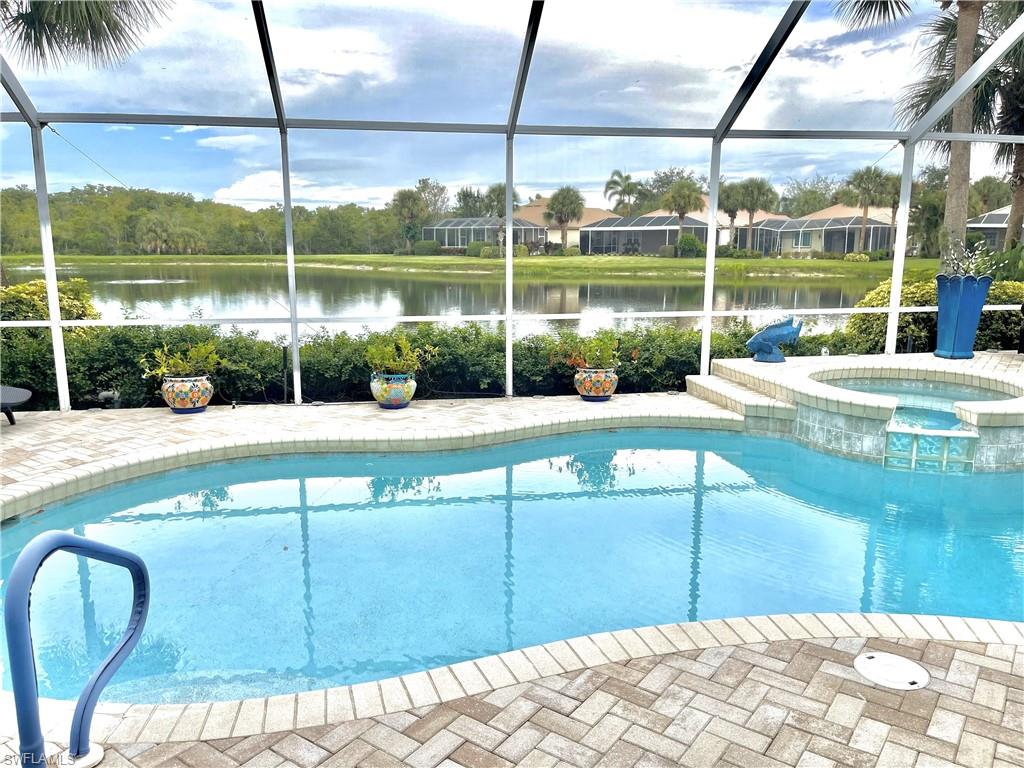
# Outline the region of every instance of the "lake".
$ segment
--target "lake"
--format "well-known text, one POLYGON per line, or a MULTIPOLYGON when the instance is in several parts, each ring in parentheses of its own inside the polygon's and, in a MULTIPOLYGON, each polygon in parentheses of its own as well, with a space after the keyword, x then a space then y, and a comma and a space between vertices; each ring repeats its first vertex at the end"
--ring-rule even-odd
MULTIPOLYGON (((90 283, 95 303, 104 319, 118 319, 126 316, 161 320, 190 318, 259 318, 286 317, 289 309, 285 264, 211 265, 149 262, 145 263, 61 265, 58 257, 59 278, 81 277, 90 283)), ((359 318, 352 321, 329 323, 330 330, 386 329, 397 315, 446 315, 455 320, 462 315, 502 315, 504 311, 503 281, 491 275, 390 271, 301 264, 297 268, 298 316, 308 318, 327 316, 359 318)), ((610 278, 562 281, 549 276, 541 279, 517 278, 514 285, 514 308, 525 317, 516 322, 517 336, 542 331, 555 324, 528 315, 580 313, 586 316, 578 321, 559 321, 586 333, 615 323, 608 312, 700 310, 703 302, 703 283, 699 280, 638 281, 625 278, 613 285, 610 278)), ((800 278, 757 277, 741 278, 719 276, 715 286, 715 310, 752 309, 766 311, 749 318, 756 325, 772 319, 766 310, 851 307, 879 280, 842 277, 800 278)), ((39 267, 14 267, 7 270, 8 279, 17 283, 42 277, 39 267)), ((263 337, 287 332, 287 324, 253 325, 263 337)), ((845 318, 825 316, 816 325, 817 330, 829 330, 845 318)), ((670 321, 687 328, 696 325, 696 318, 681 318, 670 321)), ((324 323, 303 323, 303 331, 312 331, 324 323)))

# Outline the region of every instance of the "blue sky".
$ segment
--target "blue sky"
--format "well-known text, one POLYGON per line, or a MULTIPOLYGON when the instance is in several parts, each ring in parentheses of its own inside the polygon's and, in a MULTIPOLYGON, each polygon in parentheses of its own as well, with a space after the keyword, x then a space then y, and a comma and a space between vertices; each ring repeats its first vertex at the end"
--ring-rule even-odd
MULTIPOLYGON (((493 2, 410 0, 368 3, 267 1, 266 7, 288 115, 302 117, 484 122, 505 121, 529 6, 527 0, 493 2)), ((520 119, 526 123, 710 127, 715 123, 784 10, 786 2, 698 2, 646 0, 633 13, 605 0, 548 0, 520 119)), ((164 23, 146 35, 143 49, 110 71, 74 66, 55 72, 34 72, 15 61, 14 68, 40 110, 273 115, 249 3, 178 0, 164 23)), ((737 128, 893 128, 893 104, 915 73, 917 24, 937 6, 923 1, 915 4, 915 16, 890 31, 851 32, 834 21, 830 2, 814 2, 738 122, 737 128)), ((62 124, 56 130, 127 185, 184 192, 256 208, 281 201, 277 131, 246 129, 185 129, 161 126, 97 126, 62 124)), ((347 203, 383 205, 396 189, 429 175, 448 185, 452 194, 462 184, 485 185, 504 176, 503 140, 498 136, 306 131, 291 131, 293 200, 308 205, 347 203)), ((516 185, 521 194, 547 193, 564 182, 581 187, 590 205, 602 205, 602 184, 614 167, 641 177, 660 167, 683 166, 707 173, 709 142, 692 140, 520 137, 516 144, 516 185)), ((898 171, 902 153, 885 142, 731 141, 723 146, 723 174, 730 179, 762 174, 781 187, 790 176, 841 175, 871 162, 898 171)), ((45 141, 50 189, 56 191, 87 183, 118 183, 49 131, 45 141)), ((28 131, 21 125, 2 126, 2 183, 32 183, 28 131)), ((982 146, 975 150, 974 176, 991 172, 990 152, 982 146)))

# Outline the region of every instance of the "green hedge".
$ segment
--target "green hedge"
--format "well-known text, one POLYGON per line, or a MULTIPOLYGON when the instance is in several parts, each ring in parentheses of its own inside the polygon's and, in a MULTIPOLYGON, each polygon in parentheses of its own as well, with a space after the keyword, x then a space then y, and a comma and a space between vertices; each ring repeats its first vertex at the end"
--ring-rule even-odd
POLYGON ((482 249, 486 244, 486 242, 481 240, 476 240, 468 243, 466 247, 466 256, 479 257, 482 249))
POLYGON ((695 235, 689 233, 685 233, 679 237, 676 245, 677 249, 677 256, 686 258, 696 258, 705 254, 705 247, 695 235))
POLYGON ((416 255, 439 255, 441 252, 441 246, 438 240, 419 240, 414 243, 413 252, 416 255))
MULTIPOLYGON (((974 349, 1015 349, 1021 322, 1020 313, 1010 311, 982 312, 974 349)), ((881 353, 884 349, 887 318, 885 314, 859 315, 851 316, 845 327, 845 333, 849 340, 849 351, 859 353, 881 353)), ((937 330, 937 313, 907 313, 900 316, 898 323, 898 342, 900 350, 906 348, 908 340, 912 338, 914 351, 931 351, 935 349, 937 330)), ((935 281, 904 283, 901 294, 901 306, 935 306, 938 300, 935 281)), ((1024 305, 1024 282, 1012 281, 997 281, 991 286, 986 303, 1024 305)), ((888 307, 891 282, 887 279, 857 302, 857 307, 888 307)))
MULTIPOLYGON (((100 406, 99 392, 117 390, 122 407, 161 405, 157 382, 143 378, 139 358, 165 344, 173 351, 202 341, 214 341, 218 354, 233 363, 214 376, 218 403, 283 402, 285 386, 291 384, 291 365, 285 339, 265 340, 248 333, 209 326, 133 326, 66 329, 65 342, 72 403, 77 408, 100 406)), ((418 398, 502 395, 504 374, 504 331, 500 322, 493 327, 469 323, 453 327, 427 323, 407 332, 415 346, 429 345, 439 350, 418 375, 418 398)), ((645 325, 616 332, 621 358, 619 392, 684 390, 684 376, 698 372, 701 332, 668 325, 645 325)), ((364 335, 332 334, 323 329, 301 339, 300 356, 305 399, 329 402, 370 399, 364 335)), ((56 408, 56 389, 49 328, 16 328, 0 331, 0 378, 5 384, 27 387, 37 394, 28 405, 35 408, 56 408)), ((580 336, 573 331, 527 337, 514 341, 514 386, 518 395, 559 395, 572 393, 573 370, 566 362, 570 350, 579 347, 580 336)), ((886 316, 853 315, 843 330, 817 334, 808 331, 795 343, 784 348, 787 354, 816 356, 825 345, 832 354, 881 352, 884 346, 886 316)), ((979 329, 976 349, 1015 349, 1021 319, 1017 312, 984 312, 979 329)), ((900 347, 912 336, 916 351, 935 349, 935 314, 911 313, 900 317, 900 347)), ((5 319, 19 319, 17 311, 38 315, 42 281, 0 290, 5 319)), ((744 343, 754 331, 747 323, 738 323, 712 334, 712 357, 747 357, 744 343)), ((95 316, 85 282, 61 283, 62 310, 68 318, 95 316)), ((1001 281, 992 285, 989 303, 1024 304, 1024 282, 1001 281)), ((903 305, 932 305, 936 302, 934 281, 904 285, 903 305)), ((888 307, 888 281, 866 295, 858 306, 888 307)))

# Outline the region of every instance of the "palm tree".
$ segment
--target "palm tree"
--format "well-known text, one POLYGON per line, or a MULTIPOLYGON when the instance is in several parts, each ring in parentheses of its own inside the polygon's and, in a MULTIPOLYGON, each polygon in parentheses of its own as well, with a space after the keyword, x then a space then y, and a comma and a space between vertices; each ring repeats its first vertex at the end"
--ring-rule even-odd
POLYGON ((874 166, 867 166, 851 174, 839 191, 838 195, 839 199, 847 204, 859 206, 862 212, 860 228, 858 234, 856 248, 858 252, 863 251, 869 211, 869 206, 876 206, 888 203, 887 192, 888 183, 887 174, 874 166))
MULTIPOLYGON (((1021 135, 1024 131, 1024 43, 1018 43, 994 65, 974 89, 970 124, 964 130, 956 127, 956 112, 940 120, 935 129, 944 130, 1021 135)), ((938 16, 928 25, 927 33, 932 42, 923 50, 923 60, 927 69, 927 75, 908 89, 899 106, 900 123, 908 124, 919 118, 946 92, 958 76, 960 18, 949 11, 938 16)), ((1019 239, 1024 216, 1024 144, 998 144, 993 157, 1009 170, 1013 196, 1008 224, 1007 245, 1019 239)), ((989 3, 983 11, 972 61, 983 53, 1024 10, 1021 2, 989 3)), ((940 149, 950 157, 950 168, 944 225, 947 239, 954 241, 964 239, 965 226, 955 230, 950 227, 950 205, 962 205, 965 218, 970 187, 955 195, 954 162, 958 147, 970 146, 964 142, 940 143, 940 149)))
POLYGON ((150 212, 141 218, 136 226, 135 235, 136 241, 142 249, 149 253, 160 255, 170 243, 171 230, 169 225, 158 213, 150 212))
POLYGON ((585 201, 579 190, 571 186, 563 186, 552 195, 548 202, 547 209, 543 214, 546 222, 554 222, 559 226, 561 235, 561 242, 563 250, 567 247, 567 230, 570 222, 582 219, 585 205, 585 201))
MULTIPOLYGON (((719 208, 726 213, 729 219, 729 245, 735 245, 735 221, 741 206, 739 196, 739 185, 736 183, 721 183, 719 187, 719 208)), ((748 246, 752 245, 748 242, 748 246)))
POLYGON ((639 184, 633 180, 631 174, 624 174, 616 168, 612 173, 604 188, 605 198, 611 200, 616 199, 615 210, 621 212, 619 208, 624 209, 626 216, 630 216, 632 212, 632 207, 640 188, 639 184))
MULTIPOLYGON (((488 216, 504 218, 506 211, 506 187, 504 183, 496 183, 489 186, 484 196, 484 208, 488 216)), ((518 209, 520 201, 520 197, 513 187, 513 209, 518 209)))
MULTIPOLYGON (((976 45, 983 13, 986 8, 986 0, 957 0, 955 12, 948 10, 940 16, 953 22, 952 34, 946 41, 952 72, 952 82, 961 77, 976 59, 976 45)), ((963 241, 965 237, 970 185, 970 162, 971 144, 967 142, 953 142, 948 149, 949 161, 949 179, 944 218, 944 228, 950 241, 963 241)), ((834 5, 838 18, 854 28, 891 25, 911 13, 912 9, 906 0, 835 0, 834 5)), ((946 121, 948 130, 960 133, 971 133, 975 99, 980 88, 975 88, 956 103, 946 121)), ((1018 3, 995 3, 996 6, 1014 6, 1018 3)), ((952 4, 946 0, 944 7, 952 4)))
POLYGON ((0 4, 0 35, 24 63, 38 69, 81 61, 94 66, 110 66, 121 62, 140 47, 142 33, 159 24, 173 4, 172 0, 117 0, 113 2, 79 2, 71 0, 3 0, 0 4))
MULTIPOLYGON (((673 183, 662 197, 661 203, 662 207, 676 214, 678 218, 678 230, 677 243, 684 233, 684 220, 687 214, 694 211, 698 211, 702 208, 704 203, 700 186, 690 178, 682 178, 673 183)), ((709 237, 713 223, 709 220, 709 237)))
POLYGON ((738 183, 738 202, 740 208, 746 210, 748 215, 747 238, 748 249, 753 249, 753 219, 758 210, 770 211, 776 208, 779 202, 779 196, 767 178, 760 177, 752 177, 738 183))
POLYGON ((883 195, 888 202, 891 214, 890 233, 888 249, 891 254, 895 253, 896 217, 899 205, 902 178, 901 174, 893 173, 885 173, 885 189, 883 195))

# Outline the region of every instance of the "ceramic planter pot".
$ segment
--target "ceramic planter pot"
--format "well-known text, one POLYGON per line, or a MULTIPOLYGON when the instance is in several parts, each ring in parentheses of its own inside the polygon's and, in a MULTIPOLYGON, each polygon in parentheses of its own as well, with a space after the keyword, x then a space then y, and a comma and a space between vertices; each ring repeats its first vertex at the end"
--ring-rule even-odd
POLYGON ((583 400, 590 401, 609 401, 617 386, 618 378, 614 368, 580 368, 575 375, 574 382, 577 391, 583 400))
POLYGON ((370 385, 371 392, 380 407, 386 409, 400 409, 408 406, 414 395, 416 388, 415 374, 385 374, 375 372, 371 374, 370 385))
POLYGON ((161 392, 164 400, 174 413, 186 414, 204 412, 214 392, 212 382, 207 375, 191 377, 164 377, 161 387, 161 392))
POLYGON ((973 357, 973 347, 982 309, 993 277, 987 276, 977 277, 972 275, 951 277, 944 275, 937 275, 938 326, 935 356, 954 359, 968 359, 973 357))

